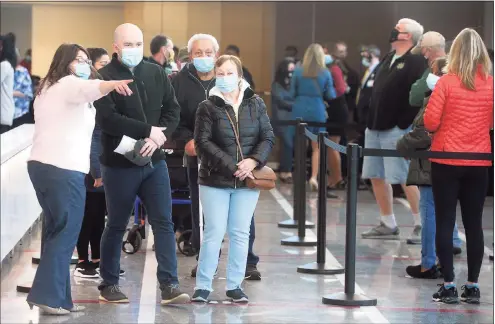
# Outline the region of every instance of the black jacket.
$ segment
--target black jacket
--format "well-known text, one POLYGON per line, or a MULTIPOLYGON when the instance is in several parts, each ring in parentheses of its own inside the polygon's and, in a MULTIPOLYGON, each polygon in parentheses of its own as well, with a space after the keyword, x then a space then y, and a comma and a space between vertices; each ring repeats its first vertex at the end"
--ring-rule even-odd
MULTIPOLYGON (((94 103, 96 110, 96 120, 102 130, 102 154, 99 161, 104 165, 112 167, 134 167, 135 165, 120 154, 114 152, 115 148, 120 144, 123 134, 137 140, 149 137, 152 126, 168 128, 163 132, 167 137, 171 137, 179 122, 180 107, 177 102, 173 88, 164 70, 155 64, 143 61, 136 66, 133 72, 122 64, 114 53, 111 63, 99 70, 104 80, 118 80, 133 79, 129 86, 134 93, 130 96, 122 96, 114 91, 94 103)), ((153 156, 153 161, 164 159, 164 154, 158 149, 153 156)))
POLYGON ((417 55, 413 55, 410 51, 396 59, 392 66, 391 65, 395 52, 387 54, 377 69, 370 102, 367 120, 367 127, 372 130, 388 130, 397 126, 403 130, 410 126, 414 118, 418 114, 419 107, 412 107, 409 103, 409 94, 412 84, 421 77, 427 67, 427 61, 423 56, 417 55))
MULTIPOLYGON (((428 150, 431 145, 431 139, 424 127, 424 121, 423 117, 429 98, 429 97, 424 100, 423 108, 420 110, 413 123, 413 130, 400 138, 396 145, 396 148, 399 152, 404 153, 420 150, 428 150)), ((411 159, 406 185, 431 186, 431 162, 427 159, 411 159)))
POLYGON ((359 92, 359 98, 357 98, 356 112, 355 117, 356 122, 361 125, 366 126, 367 122, 367 118, 368 114, 370 101, 373 89, 373 86, 378 68, 379 68, 379 63, 368 76, 365 80, 361 80, 364 82, 360 86, 361 88, 359 92))
POLYGON ((173 135, 173 138, 179 140, 188 142, 189 140, 193 139, 196 115, 196 112, 200 103, 208 99, 208 93, 215 85, 215 79, 212 79, 207 85, 206 89, 201 82, 196 70, 193 64, 189 63, 175 76, 172 79, 172 85, 175 91, 176 97, 180 107, 180 120, 179 125, 173 135))
POLYGON ((245 181, 241 181, 232 175, 237 171, 237 164, 241 159, 236 142, 234 132, 226 113, 231 117, 233 122, 238 124, 240 141, 244 158, 252 158, 259 162, 258 169, 266 164, 274 143, 274 133, 267 112, 265 104, 259 96, 255 95, 251 88, 247 88, 244 93, 244 97, 238 112, 239 118, 238 123, 232 107, 224 102, 222 98, 213 95, 207 100, 201 103, 198 108, 196 119, 194 136, 197 152, 201 162, 199 173, 199 184, 208 186, 224 188, 240 188, 246 186, 245 181))

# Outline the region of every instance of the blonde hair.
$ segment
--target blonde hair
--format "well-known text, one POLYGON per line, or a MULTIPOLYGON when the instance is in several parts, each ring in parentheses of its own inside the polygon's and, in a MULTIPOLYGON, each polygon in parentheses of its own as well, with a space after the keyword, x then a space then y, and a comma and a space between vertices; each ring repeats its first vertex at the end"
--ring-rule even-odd
POLYGON ((483 77, 487 78, 490 73, 492 66, 492 64, 486 48, 479 34, 474 29, 466 28, 460 32, 454 40, 448 55, 447 64, 445 68, 445 73, 450 73, 459 77, 463 85, 468 89, 475 90, 475 77, 479 70, 483 77))
POLYGON ((326 69, 324 52, 322 46, 318 44, 311 44, 306 51, 302 61, 303 75, 305 77, 316 78, 322 70, 326 69))
POLYGON ((218 68, 228 61, 231 61, 236 67, 238 73, 238 77, 243 78, 242 64, 239 58, 235 56, 231 55, 222 55, 216 60, 215 65, 215 67, 218 68))

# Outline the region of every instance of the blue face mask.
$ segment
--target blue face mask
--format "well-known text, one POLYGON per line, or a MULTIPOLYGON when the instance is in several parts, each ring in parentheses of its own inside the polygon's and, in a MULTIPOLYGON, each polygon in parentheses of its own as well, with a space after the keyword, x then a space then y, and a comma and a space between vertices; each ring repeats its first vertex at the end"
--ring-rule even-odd
POLYGON ((77 63, 75 66, 75 70, 74 72, 77 77, 88 80, 91 74, 91 69, 89 64, 85 63, 77 63))
POLYGON ((361 64, 365 67, 369 67, 370 65, 370 61, 366 58, 362 58, 361 64))
POLYGON ((331 55, 327 54, 325 56, 325 65, 328 65, 332 63, 333 61, 333 59, 331 55))
POLYGON ((212 71, 214 67, 215 62, 213 57, 198 57, 193 59, 193 63, 197 71, 201 73, 206 73, 212 71))
POLYGON ((426 81, 428 87, 432 92, 434 89, 436 84, 440 78, 440 77, 435 75, 431 73, 430 73, 427 78, 426 81))
POLYGON ((137 47, 133 48, 123 48, 121 52, 121 59, 123 64, 130 68, 132 68, 136 66, 142 61, 143 57, 143 48, 141 47, 137 47))
POLYGON ((227 76, 217 77, 215 83, 216 87, 223 93, 229 93, 235 90, 239 85, 239 80, 237 75, 236 74, 232 74, 227 76))

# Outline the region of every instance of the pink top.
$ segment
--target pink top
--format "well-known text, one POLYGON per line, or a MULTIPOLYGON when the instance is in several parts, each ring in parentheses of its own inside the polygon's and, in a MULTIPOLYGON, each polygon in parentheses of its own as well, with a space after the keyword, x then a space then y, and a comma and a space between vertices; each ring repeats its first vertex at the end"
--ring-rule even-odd
POLYGON ((72 75, 61 78, 58 82, 42 92, 36 99, 34 103, 35 129, 31 151, 30 160, 52 165, 59 168, 81 172, 87 174, 90 168, 90 150, 92 134, 94 128, 96 110, 91 103, 103 96, 100 91, 100 80, 85 80, 72 75))
POLYGON ((344 79, 342 70, 341 70, 339 66, 335 64, 333 64, 330 68, 330 70, 333 80, 337 98, 345 94, 347 87, 347 85, 344 79))

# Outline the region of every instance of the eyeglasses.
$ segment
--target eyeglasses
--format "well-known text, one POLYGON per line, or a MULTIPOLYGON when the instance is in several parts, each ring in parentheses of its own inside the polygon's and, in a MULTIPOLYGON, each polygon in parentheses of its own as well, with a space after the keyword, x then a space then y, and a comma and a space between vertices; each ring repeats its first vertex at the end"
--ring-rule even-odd
POLYGON ((76 60, 79 63, 86 63, 90 65, 92 65, 92 61, 90 60, 85 59, 80 57, 76 57, 75 61, 76 60))

